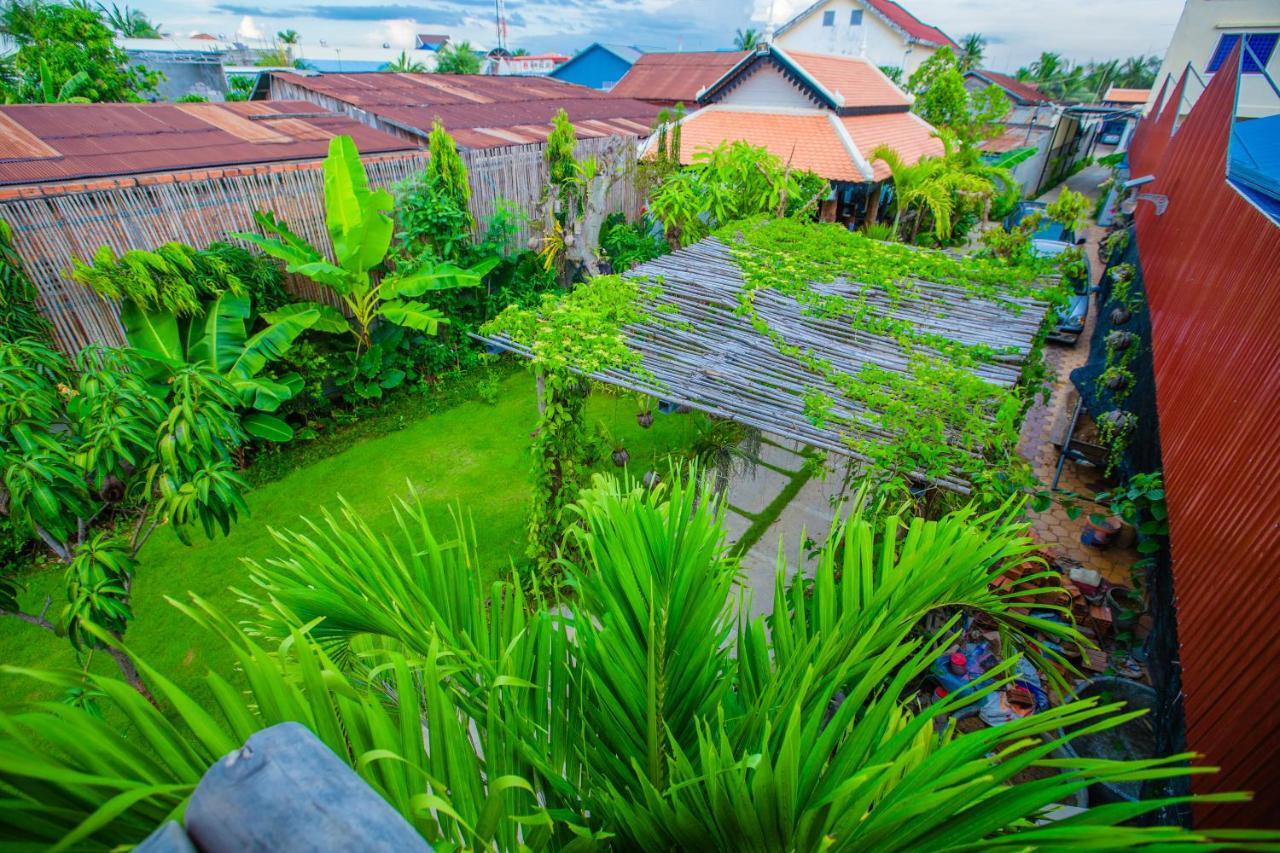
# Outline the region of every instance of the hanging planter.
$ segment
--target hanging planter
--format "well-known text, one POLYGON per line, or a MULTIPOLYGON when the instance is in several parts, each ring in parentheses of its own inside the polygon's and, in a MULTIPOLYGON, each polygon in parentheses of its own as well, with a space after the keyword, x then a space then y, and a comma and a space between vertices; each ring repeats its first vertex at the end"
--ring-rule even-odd
POLYGON ((1117 307, 1111 311, 1110 317, 1110 321, 1113 326, 1121 326, 1128 322, 1132 315, 1127 307, 1117 307))
POLYGON ((642 481, 644 486, 648 489, 654 489, 661 481, 661 477, 656 471, 650 470, 643 475, 642 481))
POLYGON ((651 427, 654 419, 653 412, 649 410, 645 410, 637 413, 636 417, 638 425, 642 428, 647 429, 651 427))
POLYGON ((611 457, 614 464, 618 467, 624 467, 629 460, 629 452, 623 447, 615 447, 612 452, 611 457))
POLYGON ((1107 335, 1105 340, 1107 348, 1114 351, 1119 352, 1126 350, 1136 342, 1136 336, 1132 333, 1125 331, 1113 331, 1107 335))

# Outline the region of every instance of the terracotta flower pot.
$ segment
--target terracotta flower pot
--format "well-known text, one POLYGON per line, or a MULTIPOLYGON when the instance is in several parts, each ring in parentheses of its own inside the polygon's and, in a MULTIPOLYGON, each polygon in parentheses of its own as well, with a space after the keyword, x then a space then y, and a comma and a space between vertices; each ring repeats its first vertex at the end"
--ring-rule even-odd
POLYGON ((1123 522, 1118 517, 1107 517, 1100 523, 1096 523, 1091 519, 1087 521, 1085 529, 1080 536, 1083 544, 1101 549, 1110 548, 1114 543, 1115 537, 1120 533, 1123 527, 1123 522))

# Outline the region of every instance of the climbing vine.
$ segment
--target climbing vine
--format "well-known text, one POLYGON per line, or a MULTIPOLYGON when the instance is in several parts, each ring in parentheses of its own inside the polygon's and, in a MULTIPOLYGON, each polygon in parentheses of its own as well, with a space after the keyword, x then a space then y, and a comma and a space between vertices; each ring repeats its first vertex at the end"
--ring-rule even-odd
POLYGON ((804 392, 805 413, 816 426, 850 427, 845 440, 877 476, 890 481, 908 475, 954 486, 970 483, 976 495, 1001 500, 1013 490, 1033 485, 1029 469, 1014 451, 1021 419, 1029 403, 1038 359, 1031 359, 1018 387, 1004 389, 977 376, 972 368, 1013 354, 987 345, 967 343, 894 316, 906 300, 926 296, 930 281, 960 290, 959 298, 982 297, 1018 310, 1017 298, 1052 296, 1054 287, 1037 278, 1039 266, 1018 267, 994 260, 966 258, 873 240, 838 227, 783 220, 753 220, 720 230, 745 278, 738 309, 779 352, 797 360, 861 410, 854 416, 837 410, 830 394, 818 387, 804 392), (755 310, 754 303, 761 290, 777 291, 797 300, 805 314, 848 322, 854 330, 892 339, 903 349, 907 363, 898 371, 867 363, 852 369, 790 341, 755 310), (843 278, 865 285, 839 293, 819 285, 843 278))
POLYGON ((607 369, 625 369, 641 375, 638 354, 628 347, 622 329, 651 316, 646 309, 657 285, 612 275, 592 277, 564 295, 546 295, 538 307, 529 309, 512 306, 481 328, 484 334, 506 338, 529 351, 531 368, 539 383, 539 419, 533 442, 533 495, 529 522, 527 554, 542 578, 552 577, 565 526, 564 509, 575 501, 588 471, 589 430, 584 419, 590 374, 607 369))

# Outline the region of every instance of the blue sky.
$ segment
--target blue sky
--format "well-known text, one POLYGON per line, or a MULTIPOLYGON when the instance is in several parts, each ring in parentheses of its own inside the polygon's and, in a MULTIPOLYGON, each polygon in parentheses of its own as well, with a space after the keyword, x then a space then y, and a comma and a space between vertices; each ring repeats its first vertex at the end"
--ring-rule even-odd
MULTIPOLYGON (((1078 60, 1164 52, 1182 7, 1182 0, 1075 0, 1070 3, 1048 3, 1041 0, 899 0, 920 18, 940 27, 957 39, 966 32, 982 32, 990 39, 989 66, 1008 70, 1027 63, 1042 50, 1052 50, 1078 60)), ((494 0, 440 0, 426 3, 368 2, 317 3, 306 0, 139 0, 134 3, 176 36, 201 31, 230 37, 236 34, 268 38, 279 30, 291 28, 300 32, 305 44, 410 46, 414 31, 443 32, 487 46, 494 42, 494 0)), ((567 53, 598 40, 672 50, 694 50, 730 46, 736 28, 761 27, 770 14, 780 23, 811 0, 506 0, 509 42, 535 51, 556 50, 567 53)))

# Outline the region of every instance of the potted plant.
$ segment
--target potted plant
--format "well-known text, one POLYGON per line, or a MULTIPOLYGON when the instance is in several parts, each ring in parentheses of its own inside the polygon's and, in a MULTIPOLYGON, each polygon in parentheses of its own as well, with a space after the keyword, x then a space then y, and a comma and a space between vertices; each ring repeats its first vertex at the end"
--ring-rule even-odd
POLYGON ((1150 558, 1159 551, 1169 532, 1168 517, 1161 472, 1135 474, 1119 488, 1110 492, 1099 493, 1095 499, 1100 502, 1108 502, 1112 512, 1134 530, 1138 539, 1137 550, 1146 558, 1150 558))
POLYGON ((1140 591, 1124 587, 1114 586, 1108 589, 1105 594, 1105 602, 1111 613, 1113 627, 1116 632, 1127 632, 1132 630, 1145 609, 1145 602, 1140 591))
POLYGON ((1085 529, 1081 535, 1081 542, 1088 546, 1103 549, 1111 547, 1124 526, 1121 518, 1100 513, 1091 513, 1087 519, 1085 529))
POLYGON ((637 405, 638 409, 636 418, 638 425, 642 428, 647 429, 651 427, 653 422, 653 414, 651 404, 651 399, 646 395, 637 395, 637 405))

